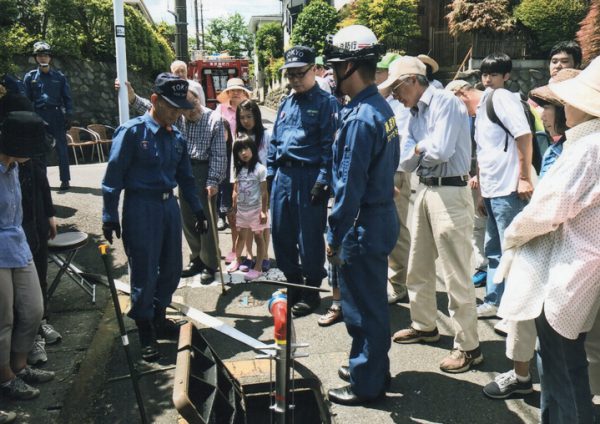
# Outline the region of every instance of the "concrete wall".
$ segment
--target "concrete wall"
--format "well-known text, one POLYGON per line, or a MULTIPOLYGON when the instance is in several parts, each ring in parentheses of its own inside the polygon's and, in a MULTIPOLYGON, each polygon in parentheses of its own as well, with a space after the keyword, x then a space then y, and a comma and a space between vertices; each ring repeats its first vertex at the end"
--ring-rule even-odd
MULTIPOLYGON (((118 126, 118 107, 116 93, 114 89, 114 82, 116 75, 115 63, 94 62, 86 60, 77 60, 70 58, 55 58, 50 64, 65 74, 71 86, 74 108, 74 125, 83 126, 93 123, 99 123, 114 126, 118 126)), ((153 78, 149 75, 128 70, 128 77, 137 93, 148 97, 152 86, 153 78)), ((36 67, 33 57, 17 57, 15 62, 19 69, 18 75, 21 79, 27 71, 36 67)))

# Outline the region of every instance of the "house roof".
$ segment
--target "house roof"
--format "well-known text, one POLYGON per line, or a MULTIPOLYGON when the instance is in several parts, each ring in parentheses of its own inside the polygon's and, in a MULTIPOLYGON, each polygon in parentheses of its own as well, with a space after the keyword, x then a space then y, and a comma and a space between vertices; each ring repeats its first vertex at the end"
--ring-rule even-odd
POLYGON ((269 14, 267 15, 259 15, 251 16, 248 24, 248 28, 251 33, 255 33, 260 25, 269 22, 282 22, 282 14, 269 14))
POLYGON ((155 23, 148 9, 143 0, 124 0, 124 3, 128 4, 138 9, 146 20, 151 24, 154 25, 155 23))

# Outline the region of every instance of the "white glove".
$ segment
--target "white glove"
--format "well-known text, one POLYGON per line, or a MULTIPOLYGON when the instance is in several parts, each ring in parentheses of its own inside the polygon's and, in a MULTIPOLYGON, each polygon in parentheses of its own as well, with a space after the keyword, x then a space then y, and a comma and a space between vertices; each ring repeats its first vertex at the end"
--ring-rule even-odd
POLYGON ((503 252, 497 269, 496 270, 493 280, 493 284, 499 284, 503 282, 508 275, 514 259, 515 252, 514 248, 509 248, 503 252))

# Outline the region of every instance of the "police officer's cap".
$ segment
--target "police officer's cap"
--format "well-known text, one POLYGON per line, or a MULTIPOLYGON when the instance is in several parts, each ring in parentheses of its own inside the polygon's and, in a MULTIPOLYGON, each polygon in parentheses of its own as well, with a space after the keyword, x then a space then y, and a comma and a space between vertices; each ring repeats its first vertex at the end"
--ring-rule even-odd
POLYGON ((33 55, 43 54, 47 54, 50 55, 51 53, 51 48, 49 44, 43 41, 39 41, 33 44, 33 55))
POLYGON ((0 128, 0 152, 12 157, 23 158, 29 158, 45 153, 49 150, 49 146, 46 142, 46 133, 45 124, 42 118, 34 112, 28 111, 14 111, 8 113, 0 128))
POLYGON ((161 73, 156 78, 153 91, 157 94, 173 107, 184 109, 193 109, 194 107, 191 103, 187 101, 188 81, 170 73, 161 73))
POLYGON ((304 46, 295 46, 287 50, 284 54, 285 62, 284 66, 280 68, 280 70, 290 68, 302 67, 308 65, 315 63, 315 52, 312 48, 304 46))

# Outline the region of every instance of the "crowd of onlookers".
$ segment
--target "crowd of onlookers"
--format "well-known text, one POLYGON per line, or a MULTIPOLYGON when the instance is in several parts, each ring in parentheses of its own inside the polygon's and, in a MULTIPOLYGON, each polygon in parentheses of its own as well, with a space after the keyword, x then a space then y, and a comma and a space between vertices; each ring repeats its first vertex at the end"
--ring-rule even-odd
MULTIPOLYGON (((582 71, 581 50, 575 42, 559 42, 550 53, 550 81, 524 96, 505 89, 512 69, 512 59, 502 52, 489 55, 480 63, 481 81, 452 80, 445 88, 434 77, 440 66, 426 54, 415 57, 389 53, 379 58, 376 40, 357 49, 338 47, 320 58, 309 47, 297 46, 286 52, 284 69, 292 90, 279 107, 272 131, 264 127, 260 109, 241 79, 231 77, 219 95, 217 110, 208 109, 202 85, 188 78, 186 63, 175 60, 169 72, 158 75, 149 99, 142 98, 125 82, 131 108, 138 115, 116 130, 103 184, 102 232, 109 242, 122 237, 129 263, 132 301, 128 314, 137 324, 144 360, 155 361, 160 355, 157 339, 176 337, 181 323, 166 318, 166 310, 181 277, 200 276, 201 283, 213 283, 219 264, 217 231, 231 227, 232 250, 225 256, 226 272, 243 271, 247 282, 260 279, 271 266, 268 251, 272 239, 277 263, 289 282, 318 288, 326 274, 324 263, 327 256, 334 301, 317 323, 324 327, 344 320, 349 329, 370 309, 362 306, 350 311, 348 295, 351 267, 360 273, 372 266, 358 258, 381 248, 362 221, 385 203, 371 203, 367 194, 353 200, 353 191, 365 188, 346 186, 360 159, 352 153, 362 134, 344 126, 362 112, 355 98, 382 95, 394 118, 383 123, 389 140, 399 139, 393 195, 388 196, 399 219, 399 235, 390 248, 387 303, 409 302, 411 325, 390 336, 398 344, 437 342, 436 266, 446 289, 454 336, 453 350, 439 363, 442 372, 462 373, 483 362, 477 320, 501 317, 494 328, 506 338, 506 354, 514 366, 482 388, 486 396, 496 399, 533 392, 530 362, 536 355, 542 390, 542 423, 593 423, 592 396, 600 391, 600 324, 596 325, 599 305, 600 188, 598 184, 600 152, 600 60, 594 60, 582 71), (339 208, 352 201, 359 210, 348 225, 359 235, 355 253, 340 240, 335 228, 345 225, 339 208), (411 224, 407 221, 413 171, 419 180, 411 224), (182 233, 191 250, 189 263, 184 267, 181 250, 182 233), (327 208, 332 190, 336 200, 326 229, 327 208), (482 304, 476 305, 475 287, 486 287, 482 304), (120 192, 124 192, 121 217, 119 213, 120 192), (326 249, 322 233, 328 232, 326 249)), ((0 394, 13 399, 32 399, 40 394, 34 385, 53 379, 54 373, 31 366, 47 362, 44 345, 60 342, 61 335, 48 323, 46 284, 49 239, 57 234, 44 157, 54 142, 58 151, 62 190, 69 190, 68 157, 65 165, 62 135, 68 126, 71 103, 65 76, 49 68, 51 49, 46 43, 36 43, 33 50, 39 68, 28 73, 23 84, 4 75, 0 95, 0 394)), ((320 304, 319 292, 291 290, 287 301, 296 317, 312 314, 320 304)), ((340 368, 340 378, 353 382, 348 392, 333 394, 333 401, 357 405, 378 396, 358 395, 356 369, 351 357, 350 367, 340 368)), ((15 414, 0 412, 0 423, 13 421, 15 414)))

